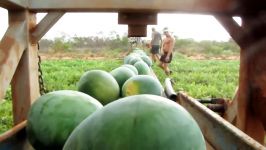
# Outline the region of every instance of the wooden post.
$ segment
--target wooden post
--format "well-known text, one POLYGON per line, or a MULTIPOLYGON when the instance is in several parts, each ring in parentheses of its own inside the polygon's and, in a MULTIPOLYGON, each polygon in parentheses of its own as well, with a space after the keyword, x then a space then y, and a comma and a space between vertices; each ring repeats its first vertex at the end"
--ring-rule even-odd
MULTIPOLYGON (((24 30, 24 32, 26 40, 26 48, 21 58, 14 75, 11 83, 12 89, 13 107, 14 125, 15 125, 25 120, 27 116, 28 111, 33 101, 39 97, 39 93, 38 72, 38 64, 37 51, 38 51, 36 43, 31 43, 30 35, 30 31, 36 24, 36 19, 35 14, 29 12, 29 11, 26 10, 18 12, 18 11, 11 12, 13 11, 9 11, 9 17, 11 18, 16 17, 17 13, 21 13, 25 20, 21 20, 26 22, 26 26, 24 30)), ((9 23, 12 24, 12 22, 9 23)))
POLYGON ((247 34, 248 38, 246 38, 248 45, 242 48, 240 54, 240 70, 239 85, 238 106, 238 112, 236 126, 261 143, 264 144, 264 131, 266 128, 266 80, 266 60, 265 62, 266 54, 266 25, 263 20, 264 16, 257 15, 253 16, 248 16, 242 17, 243 28, 247 34))
POLYGON ((12 17, 8 18, 10 19, 10 23, 8 28, 0 44, 0 96, 0 101, 4 98, 6 91, 15 72, 17 66, 24 51, 26 47, 26 40, 25 42, 26 37, 24 33, 26 30, 26 24, 24 20, 24 16, 18 10, 17 13, 13 13, 12 17))
POLYGON ((249 15, 245 15, 242 19, 242 26, 238 26, 233 20, 231 16, 215 16, 223 25, 236 42, 238 43, 241 48, 240 53, 240 60, 239 83, 239 87, 234 100, 231 104, 228 105, 228 109, 225 114, 227 119, 231 119, 228 121, 233 121, 236 113, 236 120, 235 125, 240 129, 264 145, 264 129, 266 129, 266 110, 265 112, 266 104, 266 60, 265 62, 266 54, 266 26, 265 19, 266 15, 262 13, 258 14, 249 15))

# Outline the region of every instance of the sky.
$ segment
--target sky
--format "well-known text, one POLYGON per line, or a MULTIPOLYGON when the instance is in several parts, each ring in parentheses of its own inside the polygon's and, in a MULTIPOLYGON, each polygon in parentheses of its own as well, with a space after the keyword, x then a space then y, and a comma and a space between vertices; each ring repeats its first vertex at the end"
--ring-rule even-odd
MULTIPOLYGON (((127 25, 118 25, 118 13, 67 13, 47 32, 43 38, 52 39, 56 37, 67 36, 65 37, 82 36, 103 36, 105 37, 114 35, 111 33, 117 33, 122 36, 127 34, 127 25)), ((179 38, 191 38, 197 41, 205 40, 226 41, 230 38, 229 34, 226 31, 213 16, 207 15, 183 14, 177 13, 179 14, 163 14, 159 13, 157 19, 157 25, 148 25, 147 34, 146 39, 150 39, 151 35, 151 28, 155 27, 160 33, 164 27, 168 27, 171 32, 179 38)), ((0 39, 4 34, 8 25, 8 17, 6 9, 0 8, 0 39)), ((37 22, 41 20, 45 15, 44 13, 37 13, 37 22)), ((238 17, 238 22, 240 22, 238 17)))

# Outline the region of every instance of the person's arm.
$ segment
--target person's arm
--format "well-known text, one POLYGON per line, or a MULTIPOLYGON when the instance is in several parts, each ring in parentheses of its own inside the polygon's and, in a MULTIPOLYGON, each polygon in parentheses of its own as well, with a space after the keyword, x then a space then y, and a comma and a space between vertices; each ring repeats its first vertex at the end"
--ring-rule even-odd
POLYGON ((174 38, 171 37, 169 43, 170 46, 167 54, 166 58, 169 59, 172 52, 173 52, 174 44, 174 38))
POLYGON ((151 44, 153 43, 154 37, 155 36, 153 31, 152 35, 151 44))
POLYGON ((164 44, 164 42, 166 41, 162 40, 161 42, 160 53, 163 54, 163 50, 165 42, 164 44))
POLYGON ((160 39, 160 44, 159 42, 160 46, 160 53, 162 53, 163 43, 162 35, 159 33, 160 37, 159 35, 160 39))

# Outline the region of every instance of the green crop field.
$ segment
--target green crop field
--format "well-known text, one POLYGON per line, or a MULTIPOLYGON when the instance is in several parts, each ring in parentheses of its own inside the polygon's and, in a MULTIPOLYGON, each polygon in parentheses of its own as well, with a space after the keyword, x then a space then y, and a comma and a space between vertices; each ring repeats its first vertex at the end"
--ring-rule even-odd
MULTIPOLYGON (((220 97, 231 99, 233 97, 235 89, 238 83, 238 78, 239 60, 194 60, 188 59, 181 55, 176 54, 173 61, 170 66, 173 72, 173 73, 170 77, 174 82, 174 88, 177 92, 181 90, 186 92, 193 97, 197 98, 201 98, 220 97)), ((50 91, 67 89, 76 90, 76 84, 82 74, 86 71, 93 69, 100 69, 110 71, 115 68, 119 66, 123 63, 123 59, 118 59, 104 58, 106 59, 86 60, 75 59, 69 60, 47 60, 42 62, 42 66, 45 85, 46 88, 50 91)), ((10 90, 8 90, 5 100, 0 103, 0 133, 2 133, 8 129, 12 127, 12 108, 10 95, 10 90)), ((158 78, 163 85, 165 77, 167 77, 161 69, 157 65, 153 65, 152 67, 158 78)))

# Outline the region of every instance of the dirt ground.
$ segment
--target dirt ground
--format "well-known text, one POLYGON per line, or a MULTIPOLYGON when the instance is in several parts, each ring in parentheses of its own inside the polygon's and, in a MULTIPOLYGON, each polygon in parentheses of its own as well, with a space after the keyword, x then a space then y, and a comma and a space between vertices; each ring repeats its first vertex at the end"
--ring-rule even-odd
POLYGON ((197 55, 187 56, 189 59, 198 60, 239 60, 240 58, 240 56, 206 56, 199 54, 195 54, 197 55))
POLYGON ((85 54, 65 53, 41 53, 40 55, 42 60, 64 60, 79 59, 88 59, 92 60, 103 59, 106 57, 89 54, 85 54))
MULTIPOLYGON (((41 59, 44 60, 65 60, 78 59, 93 60, 104 59, 107 57, 97 54, 92 54, 74 53, 40 53, 41 59)), ((206 56, 199 54, 194 54, 196 55, 186 56, 190 59, 197 60, 239 60, 240 57, 238 56, 206 56)), ((125 54, 121 54, 120 56, 115 56, 117 57, 113 59, 116 59, 122 58, 127 55, 125 54)), ((110 58, 114 58, 112 57, 110 56, 110 58)))

